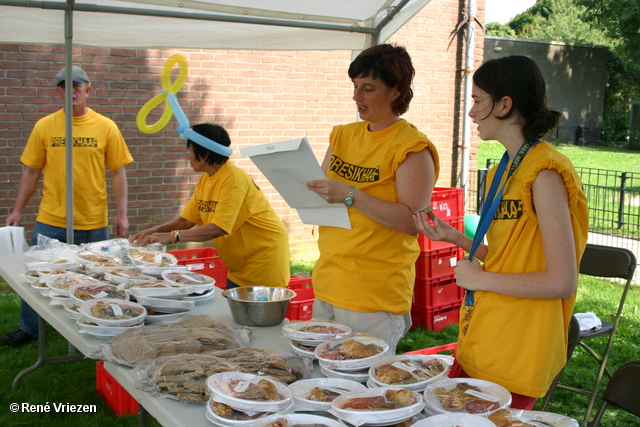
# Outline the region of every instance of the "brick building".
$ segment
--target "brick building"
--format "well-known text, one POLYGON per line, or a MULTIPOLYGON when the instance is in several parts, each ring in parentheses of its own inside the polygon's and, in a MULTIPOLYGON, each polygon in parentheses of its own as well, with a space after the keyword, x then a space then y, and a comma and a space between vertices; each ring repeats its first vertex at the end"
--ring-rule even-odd
MULTIPOLYGON (((161 50, 84 47, 75 46, 73 50, 74 63, 83 67, 92 81, 92 93, 88 102, 90 107, 114 120, 121 129, 135 160, 127 169, 129 185, 129 216, 132 234, 146 224, 163 222, 180 213, 199 176, 190 169, 185 143, 177 137, 174 120, 162 131, 149 135, 141 133, 136 126, 136 116, 140 108, 161 90, 160 74, 167 58, 177 53, 185 57, 189 65, 189 76, 178 97, 191 124, 207 121, 221 124, 229 131, 234 151, 232 161, 246 169, 263 190, 289 230, 292 256, 297 259, 314 259, 316 254, 315 227, 301 223, 297 215, 272 188, 249 159, 240 158, 239 150, 243 147, 306 136, 321 162, 333 125, 355 121, 357 116, 352 99, 352 85, 347 75, 347 69, 352 59, 352 51, 274 51, 178 49, 161 50)), ((467 2, 463 0, 431 0, 422 10, 387 41, 407 47, 417 70, 413 86, 415 96, 405 117, 435 142, 441 157, 441 173, 437 186, 458 186, 462 132, 465 41, 465 27, 456 33, 457 26, 464 20, 467 2)), ((64 63, 64 46, 0 44, 0 216, 2 223, 13 207, 23 167, 19 159, 33 126, 38 119, 63 107, 53 88, 53 78, 64 63)), ((39 202, 38 192, 32 198, 24 212, 22 225, 30 236, 39 202)), ((483 31, 476 26, 474 57, 478 66, 483 58, 483 31)), ((484 0, 479 0, 476 16, 484 22, 484 0)), ((115 211, 113 199, 109 208, 115 211)))

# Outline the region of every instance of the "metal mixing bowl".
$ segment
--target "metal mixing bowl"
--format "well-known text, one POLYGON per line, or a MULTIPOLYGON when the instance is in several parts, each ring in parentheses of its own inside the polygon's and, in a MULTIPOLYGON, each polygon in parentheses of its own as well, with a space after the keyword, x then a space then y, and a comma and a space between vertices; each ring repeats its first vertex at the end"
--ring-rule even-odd
POLYGON ((290 302, 297 294, 293 291, 286 288, 258 286, 251 287, 242 287, 225 290, 222 294, 227 300, 231 312, 235 322, 242 325, 253 326, 271 326, 280 323, 284 318, 290 302))

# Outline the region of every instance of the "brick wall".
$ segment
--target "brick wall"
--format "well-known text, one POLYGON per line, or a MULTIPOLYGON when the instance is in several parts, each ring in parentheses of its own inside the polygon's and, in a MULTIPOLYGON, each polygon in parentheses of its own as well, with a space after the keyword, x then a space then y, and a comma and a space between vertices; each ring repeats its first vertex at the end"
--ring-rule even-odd
MULTIPOLYGON (((310 260, 316 256, 315 228, 301 223, 297 215, 270 186, 250 160, 239 157, 239 150, 243 147, 306 136, 321 162, 332 126, 356 120, 351 84, 346 73, 352 58, 350 51, 240 51, 204 50, 146 50, 73 47, 74 63, 82 66, 92 81, 92 93, 88 102, 90 107, 114 120, 121 130, 136 161, 128 166, 130 231, 134 232, 151 223, 163 222, 180 213, 199 177, 190 168, 184 142, 177 137, 175 119, 162 131, 150 135, 141 133, 136 127, 136 115, 140 108, 161 90, 160 74, 166 59, 176 53, 183 55, 189 63, 189 76, 178 97, 191 124, 207 121, 221 124, 229 131, 234 151, 233 161, 245 169, 264 191, 276 211, 288 227, 293 258, 310 260)), ((464 33, 455 34, 455 30, 463 15, 463 6, 457 0, 433 0, 388 41, 407 47, 416 68, 414 87, 415 97, 405 118, 429 136, 437 146, 441 157, 441 173, 438 186, 455 186, 459 168, 459 146, 462 136, 462 73, 464 53, 464 33)), ((59 109, 63 104, 54 91, 54 77, 64 63, 64 46, 0 44, 0 183, 0 216, 2 223, 13 207, 23 167, 19 158, 35 122, 43 116, 59 109)), ((39 201, 41 183, 24 212, 22 224, 30 237, 39 201)), ((483 45, 482 32, 477 30, 476 57, 481 62, 483 45)), ((479 1, 479 17, 483 18, 484 2, 479 1)), ((158 120, 157 116, 149 116, 149 124, 158 120)), ((116 212, 112 197, 109 211, 116 212)))

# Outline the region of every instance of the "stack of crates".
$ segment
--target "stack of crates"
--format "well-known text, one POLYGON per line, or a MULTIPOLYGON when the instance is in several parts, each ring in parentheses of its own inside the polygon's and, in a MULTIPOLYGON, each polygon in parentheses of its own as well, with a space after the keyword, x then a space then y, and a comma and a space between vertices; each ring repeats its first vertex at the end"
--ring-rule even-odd
MULTIPOLYGON (((464 289, 457 286, 454 275, 454 268, 459 260, 464 256, 464 252, 461 248, 449 243, 438 241, 432 241, 420 232, 418 240, 421 252, 416 262, 416 276, 411 314, 413 327, 423 327, 434 331, 438 331, 452 324, 458 323, 459 317, 459 312, 464 294, 464 289)), ((433 212, 441 219, 464 233, 464 205, 463 190, 459 188, 448 188, 436 187, 433 192, 432 199, 433 212)))
POLYGON ((295 276, 291 276, 288 288, 296 292, 296 296, 290 303, 285 316, 288 320, 298 320, 303 321, 310 320, 312 317, 314 298, 314 293, 311 278, 307 278, 295 276))

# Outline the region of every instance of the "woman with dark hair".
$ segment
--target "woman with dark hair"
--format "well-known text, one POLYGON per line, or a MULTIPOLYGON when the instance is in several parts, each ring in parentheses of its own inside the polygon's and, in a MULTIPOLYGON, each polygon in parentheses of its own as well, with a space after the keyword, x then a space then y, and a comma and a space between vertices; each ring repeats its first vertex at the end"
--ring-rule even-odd
POLYGON ((242 286, 263 286, 284 287, 288 285, 290 277, 290 256, 287 230, 283 223, 276 215, 265 196, 244 171, 230 162, 221 147, 230 147, 230 138, 225 129, 220 126, 211 124, 200 124, 192 127, 194 134, 187 141, 190 162, 194 171, 202 173, 193 195, 180 215, 166 223, 149 228, 132 236, 129 240, 142 245, 153 242, 168 243, 213 241, 221 259, 228 268, 227 288, 242 286))
POLYGON ((414 126, 399 117, 408 110, 413 95, 411 84, 415 72, 409 55, 403 47, 383 43, 365 50, 351 63, 348 72, 354 86, 353 98, 362 121, 334 127, 322 167, 328 180, 308 181, 308 187, 330 203, 345 203, 353 229, 320 226, 318 243, 320 255, 313 272, 315 299, 313 313, 315 318, 332 319, 349 326, 355 331, 370 333, 389 342, 391 354, 395 354, 396 344, 411 326, 410 314, 415 273, 415 262, 420 252, 417 237, 418 230, 411 217, 415 211, 428 206, 439 169, 438 155, 433 143, 414 126))
POLYGON ((490 187, 475 242, 432 214, 414 214, 415 225, 431 239, 453 243, 473 254, 476 259, 459 261, 455 271, 456 283, 467 291, 460 315, 460 329, 456 362, 449 376, 478 378, 500 384, 512 393, 512 408, 532 409, 536 399, 545 395, 553 380, 565 363, 569 324, 576 296, 579 263, 586 245, 588 226, 588 208, 581 181, 570 161, 542 139, 557 126, 561 114, 547 107, 544 80, 538 67, 531 59, 519 55, 488 61, 474 73, 472 90, 473 106, 468 114, 477 125, 480 139, 498 141, 507 149, 501 165, 491 170, 489 176, 490 187), (481 244, 482 231, 486 231, 487 245, 481 244))

